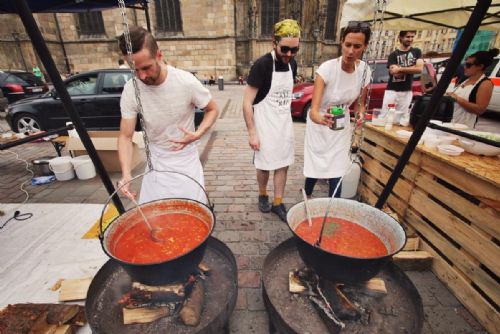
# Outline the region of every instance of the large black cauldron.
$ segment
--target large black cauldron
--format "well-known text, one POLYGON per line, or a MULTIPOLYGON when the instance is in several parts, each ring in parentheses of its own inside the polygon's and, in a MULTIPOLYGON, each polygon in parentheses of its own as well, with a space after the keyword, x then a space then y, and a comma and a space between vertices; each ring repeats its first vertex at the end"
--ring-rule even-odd
POLYGON ((193 273, 203 257, 207 245, 207 241, 212 233, 216 222, 214 212, 206 205, 193 199, 174 199, 163 199, 146 203, 141 205, 141 209, 147 217, 153 217, 169 213, 182 213, 191 215, 203 221, 208 226, 208 233, 201 243, 196 247, 190 251, 176 258, 157 263, 143 264, 136 264, 127 262, 117 258, 114 254, 114 245, 123 233, 137 224, 144 224, 142 216, 138 213, 137 208, 133 208, 115 219, 104 232, 100 236, 101 244, 105 253, 112 259, 118 262, 131 277, 133 281, 137 281, 147 285, 161 285, 184 280, 189 274, 193 273))
MULTIPOLYGON (((388 255, 382 257, 368 258, 359 258, 341 255, 326 251, 307 242, 300 238, 295 232, 296 227, 303 221, 307 219, 304 202, 297 203, 288 211, 287 218, 288 224, 296 238, 297 248, 301 257, 307 266, 312 267, 320 276, 339 282, 359 282, 368 280, 376 275, 383 266, 391 257, 402 249, 406 242, 406 235, 403 229, 396 220, 383 212, 366 204, 351 200, 341 199, 334 199, 331 206, 329 216, 341 218, 360 225, 375 234, 384 244, 388 251, 388 255)), ((312 217, 324 217, 330 198, 318 198, 307 201, 312 217)))

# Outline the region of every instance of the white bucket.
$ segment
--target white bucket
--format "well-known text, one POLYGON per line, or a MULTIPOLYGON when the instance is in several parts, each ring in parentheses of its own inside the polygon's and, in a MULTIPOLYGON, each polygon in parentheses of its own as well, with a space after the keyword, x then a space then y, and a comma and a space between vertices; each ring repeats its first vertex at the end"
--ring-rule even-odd
POLYGON ((96 175, 96 171, 91 159, 88 155, 83 155, 73 158, 71 161, 76 172, 78 179, 83 180, 89 179, 95 177, 96 175))
POLYGON ((73 179, 75 177, 75 173, 71 161, 71 157, 57 157, 49 160, 49 169, 54 172, 55 176, 58 181, 64 181, 73 179))

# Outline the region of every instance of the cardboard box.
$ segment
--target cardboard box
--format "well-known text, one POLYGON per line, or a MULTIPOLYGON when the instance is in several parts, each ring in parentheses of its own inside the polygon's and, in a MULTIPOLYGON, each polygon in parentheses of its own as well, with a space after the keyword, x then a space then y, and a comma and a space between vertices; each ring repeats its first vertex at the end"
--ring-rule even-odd
MULTIPOLYGON (((87 131, 107 172, 121 172, 121 169, 118 156, 118 148, 117 139, 120 131, 87 131)), ((133 142, 132 169, 133 169, 145 160, 144 146, 141 133, 139 132, 134 133, 133 142)), ((67 149, 72 152, 72 156, 78 156, 88 154, 79 137, 68 137, 67 149)))

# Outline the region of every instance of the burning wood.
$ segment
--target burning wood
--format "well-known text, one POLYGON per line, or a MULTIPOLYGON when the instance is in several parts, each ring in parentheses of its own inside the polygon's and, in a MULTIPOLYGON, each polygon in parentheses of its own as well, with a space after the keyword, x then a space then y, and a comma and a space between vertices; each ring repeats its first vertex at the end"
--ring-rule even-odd
POLYGON ((119 304, 123 306, 123 310, 124 324, 139 323, 147 323, 152 322, 162 317, 175 315, 179 313, 181 319, 185 325, 192 326, 197 326, 199 323, 204 301, 204 294, 203 281, 211 269, 207 266, 201 263, 196 273, 188 276, 184 282, 171 284, 160 286, 150 286, 142 284, 138 282, 133 282, 131 291, 126 294, 120 299, 119 304), (181 312, 177 311, 182 307, 181 312))

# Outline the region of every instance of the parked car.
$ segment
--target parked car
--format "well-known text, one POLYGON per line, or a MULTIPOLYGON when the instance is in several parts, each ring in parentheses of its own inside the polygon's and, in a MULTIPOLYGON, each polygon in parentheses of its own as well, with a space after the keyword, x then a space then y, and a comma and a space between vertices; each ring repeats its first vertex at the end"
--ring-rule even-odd
MULTIPOLYGON (((64 81, 65 86, 80 117, 88 130, 119 130, 121 115, 120 108, 120 98, 125 84, 132 76, 131 71, 126 69, 102 69, 75 75, 64 81)), ((61 128, 71 121, 69 116, 65 111, 60 98, 54 89, 42 95, 28 98, 16 102, 8 105, 6 119, 13 132, 28 132, 61 128)), ((194 117, 200 123, 203 115, 194 117)), ((136 130, 140 130, 140 125, 138 121, 136 130)), ((204 112, 198 109, 197 114, 204 112)))
POLYGON ((4 95, 7 99, 9 104, 30 96, 43 94, 48 91, 48 87, 41 79, 30 72, 11 70, 7 71, 0 71, 0 87, 4 95))
POLYGON ((496 112, 494 113, 500 113, 500 55, 494 58, 493 62, 485 71, 485 75, 489 76, 494 85, 492 96, 489 104, 486 111, 496 112))
MULTIPOLYGON (((387 60, 378 60, 371 63, 371 66, 373 74, 373 81, 371 85, 370 102, 367 110, 371 111, 375 108, 381 108, 386 87, 388 82, 389 76, 387 68, 387 60)), ((310 82, 306 82, 295 86, 293 90, 291 109, 292 117, 306 119, 311 105, 314 83, 310 82)), ((436 83, 436 76, 434 68, 432 64, 425 62, 423 68, 422 75, 414 75, 414 79, 412 89, 414 96, 421 95, 423 91, 421 82, 428 83, 435 85, 436 83)))

